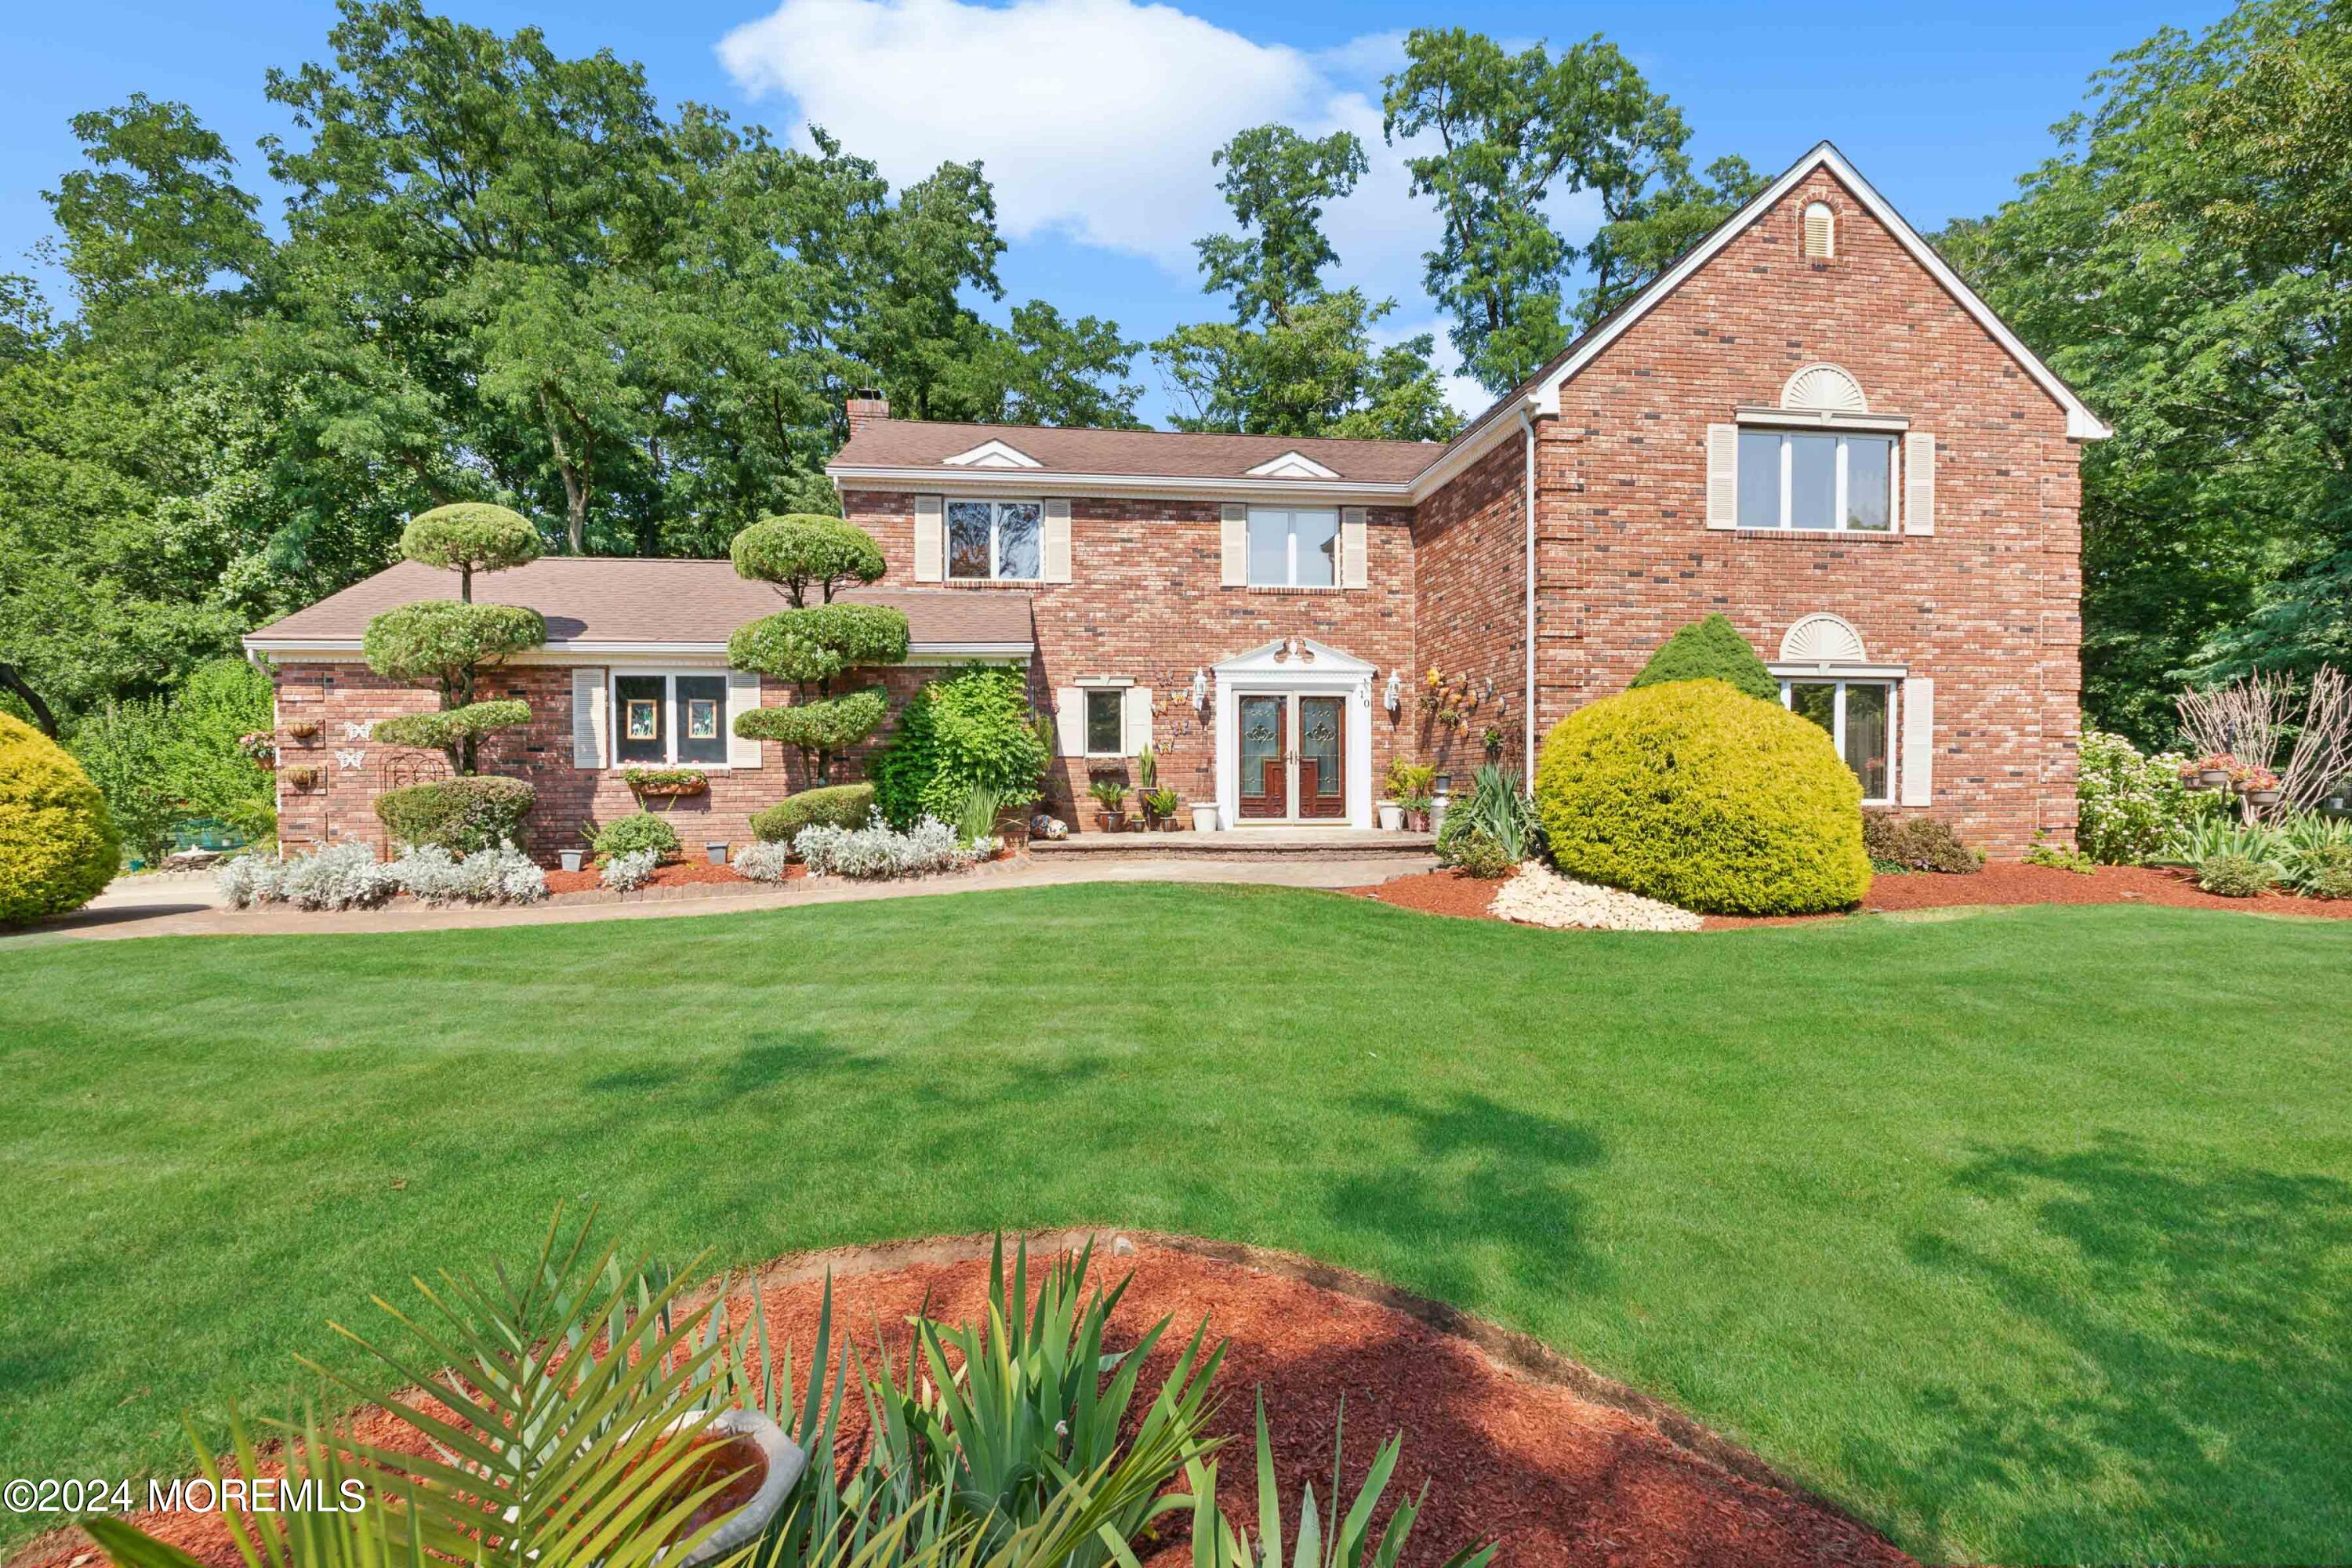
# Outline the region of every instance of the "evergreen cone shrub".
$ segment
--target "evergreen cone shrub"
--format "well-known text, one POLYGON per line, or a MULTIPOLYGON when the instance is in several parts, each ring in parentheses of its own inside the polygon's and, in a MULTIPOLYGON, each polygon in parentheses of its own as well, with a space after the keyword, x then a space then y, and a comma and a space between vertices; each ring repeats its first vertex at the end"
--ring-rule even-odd
POLYGON ((1761 658, 1725 616, 1717 613, 1677 630, 1663 644, 1631 683, 1630 689, 1695 679, 1719 679, 1751 697, 1778 703, 1780 685, 1761 658))
POLYGON ((1811 912, 1851 906, 1867 892, 1872 877, 1863 841, 1859 784, 1820 727, 1770 701, 1750 697, 1717 679, 1659 684, 1592 703, 1556 725, 1542 748, 1533 793, 1554 860, 1563 873, 1704 912, 1760 915, 1811 912))
POLYGON ((102 797, 78 763, 64 750, 31 726, 0 711, 0 922, 26 921, 79 909, 104 888, 119 868, 121 849, 102 797))

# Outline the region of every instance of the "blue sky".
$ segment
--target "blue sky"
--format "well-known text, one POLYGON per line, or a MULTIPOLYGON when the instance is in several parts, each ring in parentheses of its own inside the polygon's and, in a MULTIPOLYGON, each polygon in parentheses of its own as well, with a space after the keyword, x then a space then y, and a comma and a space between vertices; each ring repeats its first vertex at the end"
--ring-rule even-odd
MULTIPOLYGON (((1043 296, 1070 312, 1107 314, 1144 341, 1218 309, 1199 292, 1189 242, 1222 218, 1206 153, 1239 127, 1278 119, 1318 132, 1343 125, 1364 136, 1374 165, 1361 190, 1331 214, 1346 280, 1400 300, 1390 324, 1400 333, 1440 325, 1419 284, 1433 218, 1407 192, 1395 152, 1379 144, 1379 80, 1413 25, 1455 23, 1517 42, 1607 34, 1686 112, 1699 162, 1733 151, 1776 171, 1821 138, 1831 138, 1921 228, 1996 207, 2053 145, 2048 127, 2080 106, 2089 74, 2163 24, 2198 30, 2224 14, 2221 4, 2020 3, 1842 7, 1801 23, 1788 8, 1700 0, 1566 7, 1035 0, 991 6, 951 0, 593 0, 563 8, 450 0, 446 10, 505 32, 536 22, 566 54, 605 47, 641 61, 665 100, 702 100, 785 133, 812 114, 900 181, 948 157, 985 157, 1012 247, 1000 268, 1009 301, 1043 296)), ((6 26, 0 110, 0 269, 32 271, 55 291, 55 274, 24 255, 49 228, 42 192, 78 157, 67 118, 140 92, 187 101, 238 150, 247 181, 275 207, 253 142, 288 124, 261 94, 265 69, 322 58, 334 8, 316 0, 246 0, 235 6, 97 1, 21 11, 6 26)), ((1570 197, 1557 214, 1572 238, 1590 229, 1589 211, 1570 197)), ((1148 416, 1165 416, 1156 375, 1139 360, 1148 416)))

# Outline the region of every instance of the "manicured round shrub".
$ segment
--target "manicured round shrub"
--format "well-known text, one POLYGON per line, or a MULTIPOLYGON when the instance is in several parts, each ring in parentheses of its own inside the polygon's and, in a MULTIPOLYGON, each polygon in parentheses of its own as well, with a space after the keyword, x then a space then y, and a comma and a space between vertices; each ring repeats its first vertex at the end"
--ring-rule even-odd
POLYGON ((376 797, 375 812, 394 843, 413 847, 436 847, 460 856, 508 842, 520 844, 523 837, 522 825, 535 804, 535 788, 526 781, 500 776, 479 775, 441 779, 384 792, 376 797))
POLYGON ((1872 878, 1863 842, 1859 784, 1820 727, 1772 702, 1747 696, 1720 680, 1695 680, 1653 686, 1592 703, 1556 725, 1542 748, 1533 793, 1553 858, 1562 872, 1699 911, 1746 914, 1802 913, 1850 906, 1866 893, 1872 878))
POLYGON ((1717 679, 1759 700, 1779 701, 1780 683, 1753 648, 1726 616, 1718 613, 1676 630, 1656 652, 1631 683, 1629 689, 1694 679, 1717 679))
POLYGON ((808 751, 829 752, 845 750, 878 729, 887 715, 887 698, 880 688, 870 688, 844 695, 795 702, 785 707, 752 709, 738 715, 734 726, 736 735, 749 739, 772 740, 808 751))
POLYGON ((118 868, 121 850, 101 795, 78 763, 62 748, 29 725, 0 711, 0 922, 26 921, 78 909, 102 890, 118 868))
POLYGON ((1874 868, 1896 868, 1906 870, 1955 874, 1973 874, 1982 869, 1982 858, 1967 845, 1949 824, 1937 819, 1893 810, 1872 810, 1864 812, 1864 837, 1865 853, 1874 868))
POLYGON ((926 814, 952 823, 974 787, 994 790, 1004 806, 1024 805, 1037 798, 1039 783, 1050 756, 1029 703, 1024 672, 1005 667, 975 665, 925 685, 908 701, 891 737, 868 770, 877 785, 876 802, 890 823, 907 828, 926 814))
POLYGON ((395 607, 373 617, 363 633, 362 652, 372 670, 388 679, 404 681, 432 680, 444 683, 466 667, 496 662, 509 655, 538 646, 546 639, 545 622, 538 611, 520 606, 425 600, 395 607))
POLYGON ((593 855, 601 861, 649 850, 665 858, 677 853, 680 842, 673 826, 661 816, 640 811, 618 818, 603 827, 593 839, 593 855))
POLYGON ((782 611, 738 628, 730 638, 730 663, 734 667, 799 683, 823 682, 853 668, 896 664, 906 658, 910 627, 904 611, 885 605, 837 603, 782 611))
POLYGON ((404 530, 400 547, 405 559, 435 567, 457 570, 470 582, 471 573, 503 570, 529 563, 541 555, 541 542, 536 528, 520 514, 504 506, 463 501, 435 508, 417 515, 404 530))
POLYGON ((814 825, 854 828, 866 825, 876 802, 876 786, 871 784, 856 784, 815 788, 787 796, 774 805, 753 816, 751 823, 755 837, 763 842, 789 844, 801 829, 814 825))
POLYGON ((498 730, 527 724, 531 717, 528 703, 519 699, 482 700, 457 708, 428 713, 401 715, 378 721, 373 731, 375 739, 386 744, 441 750, 448 749, 465 738, 479 738, 498 730))
POLYGON ((865 530, 837 518, 814 513, 794 513, 765 518, 738 532, 729 551, 738 574, 744 578, 781 584, 792 591, 796 601, 814 584, 822 597, 833 584, 845 581, 873 583, 884 575, 887 563, 877 543, 865 530))

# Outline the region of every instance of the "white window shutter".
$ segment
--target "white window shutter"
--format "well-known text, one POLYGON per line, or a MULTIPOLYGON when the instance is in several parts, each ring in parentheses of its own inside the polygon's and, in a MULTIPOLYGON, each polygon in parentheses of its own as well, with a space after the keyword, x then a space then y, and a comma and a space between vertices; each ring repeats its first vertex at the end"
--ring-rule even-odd
POLYGON ((763 765, 761 741, 736 734, 734 728, 735 720, 761 706, 761 687, 759 672, 730 668, 728 673, 728 761, 730 768, 754 769, 763 765))
POLYGON ((1049 499, 1044 501, 1042 565, 1043 580, 1051 583, 1068 583, 1072 581, 1071 531, 1071 508, 1068 500, 1049 499))
POLYGON ((1131 757, 1153 742, 1152 709, 1153 691, 1152 688, 1137 686, 1126 689, 1123 700, 1124 752, 1131 757))
POLYGON ((1339 586, 1357 590, 1368 586, 1368 536, 1367 510, 1360 507, 1342 508, 1340 537, 1342 565, 1339 586))
POLYGON ((1922 432, 1911 432, 1905 437, 1904 489, 1905 531, 1910 534, 1933 534, 1936 530, 1936 450, 1934 435, 1922 432))
POLYGON ((1085 693, 1083 689, 1072 687, 1056 689, 1055 698, 1055 724, 1059 752, 1065 756, 1082 756, 1085 752, 1085 693))
POLYGON ((605 765, 606 701, 606 670, 603 668, 576 667, 572 670, 573 766, 582 769, 601 769, 605 765))
POLYGON ((1221 547, 1222 584, 1225 586, 1244 586, 1247 580, 1247 505, 1239 503, 1225 503, 1221 506, 1221 547))
POLYGON ((937 582, 944 579, 944 534, 943 497, 937 495, 916 495, 914 499, 914 544, 915 579, 920 582, 937 582))
POLYGON ((1930 805, 1933 800, 1934 716, 1934 680, 1910 677, 1900 687, 1902 719, 1900 801, 1903 805, 1930 805))
POLYGON ((1706 525, 1711 529, 1732 529, 1738 525, 1738 466, 1739 428, 1736 424, 1710 424, 1706 428, 1706 525))

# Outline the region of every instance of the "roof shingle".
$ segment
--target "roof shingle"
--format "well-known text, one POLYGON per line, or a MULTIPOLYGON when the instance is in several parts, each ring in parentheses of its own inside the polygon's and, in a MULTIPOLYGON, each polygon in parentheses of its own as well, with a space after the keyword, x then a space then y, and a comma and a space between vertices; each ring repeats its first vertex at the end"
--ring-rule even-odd
MULTIPOLYGON (((730 561, 601 557, 544 557, 520 567, 476 577, 478 601, 528 606, 546 616, 550 642, 724 645, 734 629, 789 605, 780 587, 740 578, 730 561)), ((1016 592, 944 589, 857 588, 840 592, 839 599, 892 605, 907 612, 915 649, 994 644, 1029 647, 1033 639, 1029 596, 1016 592)), ((248 642, 357 640, 373 616, 404 603, 458 597, 455 574, 404 561, 247 636, 248 642)))
MULTIPOLYGON (((1334 471, 1343 481, 1408 483, 1445 449, 1443 443, 1180 432, 998 426, 890 419, 866 425, 834 457, 833 468, 938 468, 944 460, 996 440, 1034 459, 1044 472, 1115 476, 1219 479, 1244 479, 1249 470, 1294 450, 1334 471)), ((1000 476, 1011 469, 963 469, 1000 476)), ((946 468, 943 478, 960 471, 946 468)))

